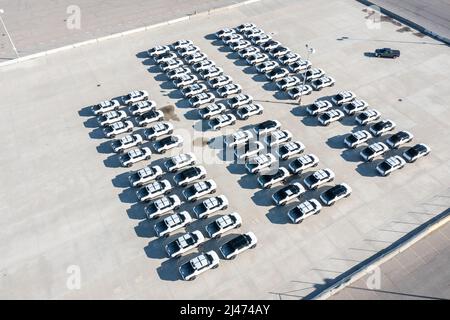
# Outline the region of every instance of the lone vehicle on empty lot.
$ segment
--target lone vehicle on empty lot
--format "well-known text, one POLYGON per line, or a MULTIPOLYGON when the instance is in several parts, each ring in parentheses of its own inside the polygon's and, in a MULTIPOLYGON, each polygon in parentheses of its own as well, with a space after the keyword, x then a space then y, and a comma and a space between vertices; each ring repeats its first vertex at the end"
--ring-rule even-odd
POLYGON ((221 246, 219 249, 225 259, 234 259, 238 254, 243 252, 248 249, 252 249, 256 247, 257 243, 257 238, 253 232, 247 232, 249 233, 239 235, 230 240, 221 246))
POLYGON ((196 230, 185 234, 179 237, 173 241, 167 244, 165 247, 166 252, 169 258, 178 258, 184 253, 197 247, 202 244, 206 240, 200 230, 196 230))
POLYGON ((317 100, 312 104, 307 106, 306 110, 311 116, 315 116, 319 114, 327 111, 331 109, 333 107, 332 106, 331 102, 324 100, 317 100))
POLYGON ((369 131, 365 130, 360 130, 355 132, 348 135, 344 140, 344 142, 348 148, 355 148, 365 142, 372 138, 372 135, 369 131))
POLYGON ((174 133, 173 132, 173 128, 174 129, 173 125, 169 122, 159 122, 157 123, 146 130, 145 130, 144 134, 145 134, 147 140, 152 141, 161 136, 174 133))
POLYGON ((177 195, 168 195, 170 196, 165 196, 157 199, 150 203, 144 210, 146 215, 148 219, 155 219, 168 212, 174 210, 178 210, 182 203, 180 199, 177 195))
POLYGON ((103 101, 97 104, 92 106, 91 109, 93 111, 94 115, 101 115, 107 112, 109 112, 115 110, 117 111, 120 107, 120 102, 117 100, 106 100, 108 101, 103 101))
POLYGON ((156 102, 152 100, 143 100, 145 101, 140 101, 131 105, 129 108, 130 111, 133 116, 136 116, 141 115, 156 108, 156 102))
POLYGON ((382 155, 386 153, 389 149, 387 145, 382 142, 376 142, 361 150, 360 155, 363 159, 364 161, 369 162, 376 158, 377 157, 382 155))
POLYGON ((122 121, 116 122, 104 128, 103 131, 106 137, 109 138, 114 138, 116 135, 121 134, 127 132, 132 132, 134 127, 133 123, 131 121, 127 120, 126 121, 122 121))
POLYGON ((381 120, 371 126, 370 127, 369 129, 371 133, 375 136, 380 136, 384 133, 388 132, 394 129, 395 129, 396 125, 392 120, 381 120))
POLYGON ((316 167, 319 163, 319 159, 316 155, 312 154, 307 154, 297 158, 289 164, 289 168, 292 173, 294 174, 298 174, 309 168, 314 167, 316 167))
POLYGON ((293 200, 299 197, 306 192, 305 188, 298 182, 289 185, 279 190, 272 195, 272 199, 276 206, 283 206, 287 204, 288 202, 293 200))
POLYGON ((398 50, 393 49, 389 48, 383 48, 379 49, 376 49, 374 53, 375 57, 390 58, 396 59, 396 58, 400 57, 400 51, 398 50))
POLYGON ((174 148, 181 147, 183 144, 183 139, 181 135, 171 135, 155 142, 154 147, 154 148, 158 153, 162 154, 169 150, 173 149, 174 148))
POLYGON ((204 178, 206 177, 206 169, 202 166, 194 166, 189 168, 188 168, 176 174, 173 178, 174 181, 177 186, 179 186, 183 187, 191 183, 204 178))
POLYGON ((217 239, 221 237, 221 235, 230 230, 240 227, 242 223, 242 219, 240 215, 236 212, 232 212, 232 213, 222 216, 216 219, 205 227, 206 232, 209 238, 215 238, 217 239))
POLYGON ((139 101, 148 100, 149 96, 147 91, 145 90, 136 90, 134 91, 133 91, 124 96, 123 99, 124 104, 128 105, 133 103, 137 103, 139 101))
POLYGON ((169 172, 175 172, 179 170, 188 166, 194 165, 196 162, 196 157, 194 153, 184 153, 172 157, 168 160, 164 164, 166 168, 169 172))
POLYGON ((310 199, 303 202, 298 205, 292 209, 288 212, 288 216, 292 223, 296 224, 300 223, 305 219, 312 215, 317 214, 319 213, 322 207, 322 206, 318 200, 314 199, 310 199))
POLYGON ((241 145, 248 142, 249 140, 253 139, 253 135, 251 131, 249 130, 240 130, 225 138, 224 141, 227 147, 229 148, 241 145))
POLYGON ((156 165, 157 166, 148 166, 141 169, 130 175, 128 179, 129 179, 130 185, 133 187, 140 187, 153 181, 161 178, 163 174, 161 167, 156 165))
POLYGON ((184 280, 190 281, 196 279, 197 276, 204 272, 208 270, 218 268, 220 260, 216 252, 212 250, 205 253, 202 253, 183 264, 179 268, 179 272, 181 276, 184 280))
POLYGON ((323 204, 330 206, 331 206, 339 200, 346 197, 350 196, 352 190, 349 185, 345 183, 341 183, 331 188, 324 192, 320 195, 320 198, 323 204))
POLYGON ((401 156, 396 155, 388 158, 377 165, 376 169, 381 176, 387 176, 391 174, 394 171, 401 169, 405 166, 406 162, 401 156))
POLYGON ((330 169, 328 168, 324 168, 326 169, 321 169, 309 175, 304 179, 304 183, 307 187, 308 189, 313 190, 328 182, 330 182, 334 180, 335 176, 334 172, 330 169))
POLYGON ((137 191, 136 190, 136 195, 139 201, 143 202, 147 202, 156 198, 164 195, 168 195, 171 191, 172 190, 172 186, 169 181, 165 179, 166 180, 154 181, 152 182, 137 191))
POLYGON ((211 214, 220 210, 225 210, 228 208, 228 204, 229 204, 228 200, 225 195, 220 195, 218 196, 214 196, 207 199, 203 201, 198 205, 193 208, 193 210, 198 218, 201 219, 205 219, 211 214))
POLYGON ((203 196, 208 194, 212 194, 216 192, 217 186, 214 180, 210 179, 209 180, 197 182, 194 184, 183 190, 183 194, 186 200, 192 202, 196 201, 199 198, 203 196))
POLYGON ((149 160, 151 157, 152 152, 151 152, 150 148, 146 147, 142 147, 144 148, 137 148, 127 152, 127 153, 122 156, 121 156, 120 160, 122 164, 122 166, 126 167, 130 167, 134 164, 141 161, 145 160, 149 160))
POLYGON ((322 114, 318 117, 318 121, 324 126, 327 126, 332 123, 340 120, 345 117, 345 115, 341 110, 337 109, 332 109, 322 114))
POLYGON ((381 113, 378 111, 374 109, 370 109, 358 114, 355 118, 356 122, 360 125, 363 126, 369 123, 377 120, 381 117, 381 113))
POLYGON ((399 131, 390 137, 386 140, 386 144, 391 148, 398 148, 403 145, 413 140, 413 136, 414 138, 413 134, 407 131, 399 131))
POLYGON ((341 105, 352 102, 356 97, 356 95, 351 91, 342 91, 332 97, 332 102, 336 105, 341 105))
POLYGON ((158 222, 154 225, 154 229, 158 237, 168 237, 171 231, 172 232, 190 224, 193 220, 187 211, 183 211, 178 213, 173 214, 158 222))
POLYGON ((118 111, 113 111, 107 112, 98 117, 98 123, 102 126, 106 126, 119 121, 122 121, 127 118, 127 117, 126 113, 122 110, 118 111))
POLYGON ((226 106, 222 103, 212 103, 214 104, 207 105, 207 106, 197 110, 202 119, 207 120, 214 116, 218 115, 222 113, 226 110, 226 106))
POLYGON ((431 152, 431 148, 428 146, 424 144, 416 144, 416 145, 406 150, 403 154, 404 159, 408 162, 414 162, 418 159, 422 157, 426 156, 431 152))
POLYGON ((112 142, 111 145, 112 148, 115 153, 121 153, 125 151, 127 149, 141 145, 143 143, 143 139, 141 135, 139 134, 133 134, 131 135, 127 135, 119 139, 112 142))
POLYGON ((233 125, 236 123, 236 117, 232 114, 231 113, 225 114, 226 113, 213 117, 209 122, 209 127, 213 130, 219 130, 224 127, 228 126, 233 125))
POLYGON ((280 167, 275 173, 269 174, 264 174, 259 176, 257 180, 262 189, 268 189, 278 183, 285 183, 287 178, 291 175, 291 174, 288 169, 284 168, 285 167, 280 167))

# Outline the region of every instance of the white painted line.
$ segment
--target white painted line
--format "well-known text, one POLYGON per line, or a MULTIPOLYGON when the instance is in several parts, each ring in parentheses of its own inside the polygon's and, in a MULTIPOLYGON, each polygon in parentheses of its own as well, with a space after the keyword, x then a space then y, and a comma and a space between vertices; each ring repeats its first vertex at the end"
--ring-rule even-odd
MULTIPOLYGON (((0 67, 9 65, 42 57, 59 52, 75 48, 117 38, 128 35, 160 27, 169 25, 174 24, 185 21, 190 19, 190 16, 183 16, 185 17, 178 18, 155 24, 137 28, 126 31, 105 36, 81 42, 76 43, 58 48, 45 51, 2 62, 0 62, 0 67)), ((263 0, 248 0, 239 3, 207 11, 201 12, 194 15, 196 16, 209 15, 209 14, 242 6, 262 1, 263 0)))

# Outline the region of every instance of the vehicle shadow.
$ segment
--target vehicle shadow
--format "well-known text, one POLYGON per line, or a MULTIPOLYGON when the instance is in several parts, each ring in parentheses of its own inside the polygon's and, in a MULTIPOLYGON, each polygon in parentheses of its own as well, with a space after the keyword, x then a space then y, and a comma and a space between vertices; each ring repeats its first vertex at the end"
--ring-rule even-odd
POLYGON ((120 155, 116 154, 114 154, 110 156, 103 161, 104 165, 109 168, 118 168, 122 166, 120 160, 120 155))
POLYGON ((119 188, 126 188, 130 187, 130 183, 128 179, 131 173, 129 172, 125 172, 118 175, 111 180, 114 187, 119 188))
POLYGON ((98 122, 96 117, 92 117, 90 118, 83 123, 84 127, 87 128, 95 128, 100 127, 100 124, 98 122))
POLYGON ((136 192, 137 189, 133 188, 127 188, 129 189, 124 189, 118 196, 121 202, 124 203, 136 203, 139 201, 137 197, 136 192))
POLYGON ((127 210, 127 214, 130 219, 135 220, 143 220, 147 219, 146 215, 144 210, 145 206, 144 204, 139 202, 140 203, 135 203, 128 209, 127 210))
POLYGON ((376 57, 375 53, 371 52, 364 52, 364 55, 365 57, 374 58, 376 57))
POLYGON ((317 127, 321 126, 319 121, 317 117, 307 116, 306 116, 301 119, 301 121, 302 123, 307 126, 317 127))
POLYGON ((382 162, 382 160, 376 160, 372 162, 363 162, 358 165, 356 169, 356 173, 357 172, 362 176, 369 177, 373 177, 378 176, 376 169, 375 169, 378 163, 382 162))
MULTIPOLYGON (((238 180, 238 184, 244 189, 255 189, 259 187, 259 184, 258 184, 256 175, 250 174, 245 174, 238 180)), ((246 170, 245 167, 244 170, 246 170)))
POLYGON ((96 148, 96 149, 98 153, 107 154, 113 154, 114 152, 113 147, 112 149, 111 143, 110 141, 106 141, 104 142, 103 142, 99 145, 96 148))
MULTIPOLYGON (((168 258, 166 253, 164 249, 165 245, 163 242, 171 242, 169 241, 164 241, 164 240, 160 238, 156 238, 148 243, 148 245, 144 247, 144 249, 145 253, 148 258, 157 259, 161 259, 168 258)), ((176 235, 179 236, 180 234, 176 235)))
POLYGON ((135 225, 135 232, 138 237, 147 238, 151 238, 156 236, 156 234, 154 230, 154 226, 159 219, 148 221, 150 220, 145 219, 145 220, 140 221, 136 227, 135 225))
POLYGON ((360 155, 360 151, 365 147, 363 146, 359 146, 359 147, 352 149, 346 149, 342 151, 341 156, 345 161, 354 162, 361 162, 363 161, 360 155))
POLYGON ((271 223, 276 224, 286 224, 290 223, 289 217, 287 216, 287 212, 294 207, 295 207, 296 204, 289 204, 291 205, 282 206, 284 207, 276 206, 271 208, 266 215, 267 218, 271 223))
POLYGON ((344 141, 345 137, 349 134, 342 134, 344 135, 339 135, 332 137, 329 138, 326 142, 326 143, 330 148, 337 149, 342 149, 346 148, 344 141))
MULTIPOLYGON (((180 259, 170 259, 163 262, 160 267, 157 268, 157 273, 161 280, 170 281, 174 281, 181 280, 181 278, 179 274, 178 268, 182 263, 178 261, 180 259)), ((185 262, 190 261, 188 260, 192 258, 196 255, 193 253, 181 259, 184 259, 181 261, 185 262)))

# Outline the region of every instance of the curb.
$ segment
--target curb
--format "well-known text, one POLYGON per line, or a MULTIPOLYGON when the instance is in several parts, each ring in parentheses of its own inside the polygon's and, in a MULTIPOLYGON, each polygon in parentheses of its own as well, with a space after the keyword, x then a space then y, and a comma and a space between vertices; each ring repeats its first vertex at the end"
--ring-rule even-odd
MULTIPOLYGON (((183 17, 174 19, 142 27, 137 28, 122 32, 116 33, 109 35, 68 45, 61 47, 44 51, 42 52, 32 54, 18 58, 2 62, 0 62, 0 67, 10 65, 43 57, 59 52, 81 47, 87 45, 96 44, 100 42, 118 38, 128 35, 145 31, 152 29, 158 28, 164 26, 170 25, 189 20, 191 19, 191 16, 185 16, 183 17)), ((194 14, 193 17, 208 15, 212 13, 217 13, 224 10, 228 10, 258 2, 263 0, 248 0, 219 8, 216 8, 194 14)))
POLYGON ((364 276, 371 271, 405 250, 437 229, 450 221, 450 209, 447 209, 402 237, 387 247, 345 272, 336 278, 337 280, 331 285, 324 289, 322 289, 318 292, 313 292, 305 297, 306 300, 325 300, 364 276))
POLYGON ((418 31, 431 37, 436 40, 440 41, 446 44, 446 45, 450 45, 450 39, 442 36, 430 30, 429 30, 422 26, 393 12, 377 5, 367 0, 355 0, 367 6, 374 6, 379 8, 381 13, 391 17, 391 18, 395 19, 412 28, 418 31))

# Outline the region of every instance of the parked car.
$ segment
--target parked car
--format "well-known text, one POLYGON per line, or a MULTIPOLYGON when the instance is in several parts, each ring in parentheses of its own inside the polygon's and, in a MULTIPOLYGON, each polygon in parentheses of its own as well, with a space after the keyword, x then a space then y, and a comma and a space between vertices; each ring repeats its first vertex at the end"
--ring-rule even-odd
POLYGON ((292 134, 290 131, 286 130, 277 129, 269 134, 265 139, 265 142, 267 145, 272 147, 281 143, 289 141, 292 139, 292 134))
POLYGON ((199 110, 198 112, 202 119, 206 120, 211 118, 212 117, 222 113, 226 110, 226 106, 222 103, 214 103, 200 109, 199 110))
POLYGON ((254 66, 262 63, 269 60, 269 56, 268 58, 267 54, 261 53, 258 53, 251 55, 246 58, 246 62, 249 64, 254 66))
POLYGON ((200 72, 203 70, 208 69, 212 67, 216 66, 214 61, 207 59, 193 64, 192 67, 196 72, 200 72))
POLYGON ((334 180, 335 176, 334 172, 330 169, 328 168, 324 168, 326 169, 321 169, 309 175, 304 179, 304 183, 307 187, 307 188, 311 190, 316 189, 322 185, 328 182, 330 182, 334 180))
POLYGON ((272 165, 277 162, 277 161, 276 157, 272 154, 271 153, 267 153, 267 154, 258 155, 250 159, 246 162, 245 166, 249 173, 256 174, 263 170, 268 168, 272 165))
POLYGON ((325 72, 320 68, 310 68, 302 74, 302 80, 309 81, 307 82, 312 81, 318 79, 324 76, 325 74, 325 72))
POLYGON ((299 141, 291 141, 289 142, 283 143, 279 148, 277 152, 280 159, 285 160, 287 160, 290 156, 297 155, 303 152, 305 148, 305 146, 299 141))
POLYGON ((252 249, 256 247, 257 243, 257 239, 254 233, 248 232, 249 233, 239 235, 233 238, 218 248, 225 259, 233 259, 240 253, 248 249, 252 249))
POLYGON ((317 100, 312 104, 307 106, 306 111, 312 116, 316 116, 331 109, 333 107, 332 106, 331 102, 324 100, 317 100))
POLYGON ((358 99, 356 99, 349 103, 344 105, 343 109, 347 115, 353 115, 357 113, 365 110, 368 108, 368 104, 366 101, 358 99))
POLYGON ((297 73, 302 72, 308 69, 312 66, 311 62, 308 60, 299 59, 299 60, 293 62, 288 65, 289 70, 293 73, 297 73))
POLYGON ((248 141, 253 139, 253 135, 250 130, 240 130, 231 135, 226 138, 225 139, 225 143, 228 148, 229 148, 241 145, 248 142, 248 141))
POLYGON ((164 153, 169 150, 177 147, 181 147, 183 144, 183 139, 181 135, 171 135, 155 142, 154 147, 155 150, 159 153, 164 153))
POLYGON ((256 25, 252 23, 244 23, 236 27, 236 29, 238 32, 242 32, 256 28, 256 25))
POLYGON ((201 253, 195 257, 186 262, 179 267, 179 272, 181 276, 184 280, 190 281, 196 279, 197 276, 204 272, 208 270, 218 268, 220 259, 215 251, 212 250, 204 253, 201 253))
POLYGON ((144 134, 145 134, 147 140, 152 141, 161 136, 165 135, 172 134, 174 129, 173 125, 169 122, 158 122, 146 130, 145 130, 144 134))
POLYGON ((236 32, 234 29, 226 28, 222 29, 220 31, 216 32, 216 37, 220 39, 221 39, 226 36, 233 34, 237 33, 236 32))
POLYGON ((158 56, 155 56, 154 59, 158 65, 162 63, 170 60, 177 59, 177 56, 175 52, 174 52, 169 51, 165 53, 158 56))
POLYGON ((158 237, 169 237, 170 233, 190 224, 193 220, 187 211, 183 211, 178 213, 173 214, 158 222, 154 225, 154 229, 158 237))
POLYGON ((288 77, 283 78, 279 81, 276 84, 279 89, 283 91, 286 91, 293 88, 299 85, 300 85, 300 79, 296 77, 290 76, 286 76, 288 77))
POLYGON ((256 65, 256 68, 259 73, 264 73, 266 74, 270 72, 274 69, 279 67, 279 65, 276 61, 270 60, 266 61, 265 61, 256 65))
POLYGON ((253 129, 258 136, 260 136, 268 134, 272 132, 281 128, 281 123, 277 120, 267 120, 265 121, 255 125, 253 129))
POLYGON ((311 86, 307 85, 300 85, 293 88, 288 91, 288 95, 292 98, 290 99, 298 100, 301 96, 308 95, 312 93, 312 89, 311 86))
POLYGON ((257 141, 251 141, 239 146, 235 151, 235 155, 237 159, 246 161, 249 158, 258 154, 264 149, 264 145, 261 142, 257 141))
POLYGON ((208 90, 207 86, 203 83, 195 83, 186 87, 181 90, 182 94, 187 98, 190 98, 194 96, 202 93, 208 91, 208 90))
POLYGON ((248 104, 244 105, 237 109, 237 113, 238 117, 242 120, 246 120, 250 117, 256 115, 262 115, 264 108, 259 104, 250 103, 252 104, 248 104))
POLYGON ((270 51, 270 53, 273 58, 277 58, 282 56, 285 55, 290 52, 290 49, 286 47, 282 46, 278 46, 276 47, 270 51))
POLYGON ((209 238, 220 238, 222 234, 230 230, 241 227, 242 222, 242 218, 238 213, 234 212, 229 214, 222 216, 216 219, 205 227, 207 234, 209 238))
POLYGON ((240 40, 233 42, 229 43, 230 48, 234 51, 238 51, 247 47, 251 46, 251 42, 247 40, 240 40))
POLYGON ((332 97, 332 102, 336 105, 341 105, 352 102, 356 97, 356 95, 351 91, 342 91, 332 97))
POLYGON ((149 96, 147 91, 145 90, 134 90, 136 91, 132 91, 123 97, 123 103, 127 105, 141 101, 146 100, 148 100, 149 96))
POLYGON ((141 161, 150 159, 152 154, 150 148, 146 147, 142 147, 144 148, 137 148, 130 151, 120 157, 120 160, 122 164, 122 166, 126 167, 130 167, 134 164, 141 161))
POLYGON ((147 166, 131 174, 128 179, 129 179, 130 185, 133 187, 140 187, 153 181, 161 179, 164 173, 161 167, 157 165, 153 166, 147 166))
POLYGON ((187 252, 197 247, 202 244, 206 240, 200 230, 195 230, 195 231, 184 234, 176 239, 170 242, 165 246, 165 250, 169 258, 179 258, 182 254, 187 252))
POLYGON ((112 142, 111 144, 112 148, 115 153, 121 153, 127 149, 141 145, 143 143, 143 139, 141 135, 139 134, 130 134, 112 142))
POLYGON ((182 192, 186 200, 192 202, 196 201, 199 198, 205 195, 209 194, 213 194, 216 190, 217 186, 214 180, 210 179, 209 180, 197 182, 185 189, 182 192))
POLYGON ((234 125, 236 122, 236 117, 232 114, 224 114, 226 113, 215 116, 209 122, 209 127, 213 130, 219 130, 227 126, 234 125))
POLYGON ((95 116, 96 115, 101 115, 108 112, 116 110, 117 111, 120 107, 120 102, 117 100, 106 100, 108 101, 103 101, 97 104, 92 106, 91 109, 95 116))
POLYGON ((144 127, 149 124, 155 122, 159 121, 164 120, 164 113, 160 110, 151 110, 135 118, 136 121, 140 127, 144 127))
POLYGON ((148 50, 147 52, 150 58, 151 57, 156 57, 164 54, 170 51, 170 49, 168 46, 164 46, 158 45, 148 50))
POLYGON ((390 137, 386 140, 386 144, 391 148, 398 148, 403 145, 413 140, 413 134, 407 131, 399 131, 390 137))
POLYGON ((406 150, 403 154, 404 159, 408 162, 414 162, 418 159, 422 157, 426 156, 431 152, 431 148, 428 146, 424 144, 416 144, 416 145, 406 150))
POLYGON ((191 71, 188 67, 184 66, 183 66, 176 68, 169 71, 166 74, 172 81, 181 77, 188 76, 186 77, 193 76, 193 75, 191 71))
POLYGON ((345 115, 341 110, 337 109, 332 109, 328 111, 319 115, 318 119, 320 123, 324 126, 327 126, 332 123, 340 120, 345 117, 345 115))
POLYGON ((132 115, 134 116, 138 116, 150 111, 154 110, 156 107, 156 102, 152 100, 143 100, 145 101, 140 101, 136 103, 131 105, 129 109, 132 115))
POLYGON ((289 185, 279 190, 272 195, 272 199, 277 206, 283 206, 287 204, 289 202, 299 197, 306 192, 305 188, 298 182, 289 185))
POLYGON ((174 79, 173 82, 176 87, 180 89, 183 89, 187 87, 195 84, 198 82, 198 78, 196 75, 190 74, 184 74, 174 79))
POLYGON ((401 156, 396 155, 388 158, 377 165, 376 169, 381 176, 387 176, 391 174, 393 172, 399 169, 401 169, 405 166, 406 162, 401 156))
POLYGON ((218 88, 217 89, 216 91, 220 97, 225 98, 229 96, 229 95, 238 94, 242 92, 242 87, 238 84, 232 83, 230 83, 218 88))
POLYGON ((196 53, 201 52, 200 48, 194 45, 190 45, 192 46, 189 46, 182 48, 179 49, 178 52, 179 55, 184 58, 184 57, 195 54, 196 53))
POLYGON ((381 117, 381 113, 378 111, 374 109, 370 109, 358 114, 355 118, 356 122, 360 125, 363 126, 369 123, 377 120, 381 117))
POLYGON ((296 224, 300 223, 305 219, 311 216, 319 213, 322 207, 322 206, 318 200, 314 199, 310 199, 303 202, 293 208, 288 212, 288 216, 292 223, 296 224))
POLYGON ((400 51, 398 50, 393 49, 389 48, 382 48, 380 49, 376 49, 374 55, 376 56, 374 57, 391 58, 395 59, 399 57, 400 57, 400 51))
POLYGON ((217 196, 214 196, 207 199, 203 201, 198 205, 193 208, 193 210, 195 213, 198 219, 205 219, 210 215, 220 210, 225 210, 228 208, 228 204, 229 204, 228 200, 225 195, 221 195, 217 196))
POLYGON ((166 213, 171 211, 178 210, 182 203, 180 199, 177 195, 168 195, 170 196, 165 196, 157 199, 152 202, 146 207, 144 209, 146 215, 148 219, 156 219, 166 213))
POLYGON ((334 86, 335 82, 334 78, 327 76, 323 76, 311 82, 311 86, 313 89, 314 90, 319 91, 324 88, 334 86))
POLYGON ((226 85, 232 83, 233 80, 232 77, 231 77, 227 75, 219 75, 219 76, 211 78, 210 78, 208 82, 209 86, 213 88, 213 89, 217 89, 218 88, 226 85))
POLYGON ((271 81, 276 81, 287 76, 289 73, 289 71, 285 68, 279 67, 277 67, 273 69, 265 74, 266 78, 271 81))
POLYGON ((133 131, 134 126, 132 122, 128 120, 124 121, 122 121, 116 122, 104 128, 103 131, 104 133, 107 138, 113 138, 118 135, 126 132, 130 132, 129 133, 133 131))
POLYGON ((373 160, 373 159, 386 153, 389 149, 385 143, 381 142, 376 142, 361 150, 360 155, 363 159, 364 161, 369 162, 373 160))
POLYGON ((245 59, 248 57, 257 53, 260 53, 260 49, 256 47, 250 46, 238 51, 238 55, 243 59, 245 59))
POLYGON ((212 93, 208 92, 203 92, 190 98, 189 101, 192 107, 196 108, 200 106, 205 104, 214 102, 215 98, 215 97, 212 93))
POLYGON ((193 44, 192 40, 188 40, 182 39, 184 40, 179 40, 174 43, 173 44, 173 48, 176 50, 178 50, 184 47, 190 46, 194 45, 193 44))
POLYGON ((316 167, 319 163, 319 159, 316 155, 312 154, 307 154, 297 158, 289 164, 289 168, 293 175, 294 174, 299 174, 306 170, 307 169, 312 167, 316 167))
POLYGON ((267 52, 269 52, 277 47, 281 46, 281 43, 272 39, 271 40, 264 42, 261 45, 260 43, 260 48, 267 52))
POLYGON ((355 148, 365 142, 372 138, 372 134, 369 131, 365 130, 360 130, 355 132, 348 135, 344 140, 344 142, 348 148, 355 148))
POLYGON ((209 57, 204 53, 202 52, 195 52, 191 54, 184 56, 184 60, 187 61, 185 62, 191 65, 200 61, 205 60, 209 57))
POLYGON ((284 168, 285 167, 280 167, 275 173, 269 174, 264 174, 259 176, 257 180, 261 187, 261 188, 268 189, 272 187, 274 185, 281 182, 281 183, 285 183, 287 178, 291 175, 291 174, 288 169, 284 168))
POLYGON ((138 200, 142 202, 147 202, 154 199, 164 195, 168 195, 171 191, 172 190, 172 186, 168 180, 164 179, 165 180, 154 181, 139 189, 136 193, 138 200))
POLYGON ((392 120, 381 120, 372 125, 369 129, 371 133, 375 136, 380 136, 384 133, 391 131, 394 129, 395 129, 396 125, 392 120))
POLYGON ((260 45, 271 40, 273 38, 269 35, 265 34, 259 34, 252 37, 251 38, 251 42, 256 45, 260 45))
POLYGON ((285 65, 288 65, 301 59, 301 57, 299 54, 291 52, 287 52, 286 54, 278 57, 279 62, 285 65))
POLYGON ((188 185, 189 184, 198 180, 204 179, 206 176, 206 169, 202 166, 194 166, 183 170, 175 175, 173 179, 176 185, 180 187, 183 187, 188 185))
POLYGON ((323 204, 330 206, 331 206, 339 200, 347 197, 351 195, 352 190, 349 185, 345 183, 341 183, 329 189, 322 193, 321 192, 320 198, 323 204))
POLYGON ((116 122, 125 120, 127 117, 126 113, 122 110, 118 111, 110 111, 99 116, 97 120, 98 120, 98 123, 102 126, 106 126, 111 125, 111 124, 116 122))
POLYGON ((253 101, 253 97, 249 95, 243 94, 239 94, 235 96, 227 101, 227 103, 230 108, 235 109, 241 106, 252 103, 253 101))
POLYGON ((160 68, 166 73, 170 71, 171 70, 176 69, 183 66, 184 64, 182 60, 177 58, 175 59, 173 59, 165 61, 160 64, 160 68))
POLYGON ((169 172, 175 172, 188 166, 195 165, 197 160, 195 154, 193 153, 182 153, 184 154, 179 154, 170 158, 170 159, 166 161, 164 165, 169 172))
POLYGON ((222 37, 222 42, 229 46, 232 44, 236 43, 240 41, 244 41, 244 37, 242 35, 238 34, 232 34, 222 37))

